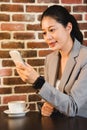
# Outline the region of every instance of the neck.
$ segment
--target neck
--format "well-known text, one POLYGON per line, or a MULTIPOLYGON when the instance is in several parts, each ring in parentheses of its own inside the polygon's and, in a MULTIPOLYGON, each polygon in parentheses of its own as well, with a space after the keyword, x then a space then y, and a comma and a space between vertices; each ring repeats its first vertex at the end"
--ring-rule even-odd
POLYGON ((67 44, 63 50, 60 50, 61 57, 64 58, 62 57, 67 58, 68 57, 72 49, 73 45, 73 41, 71 39, 68 43, 67 41, 67 44))

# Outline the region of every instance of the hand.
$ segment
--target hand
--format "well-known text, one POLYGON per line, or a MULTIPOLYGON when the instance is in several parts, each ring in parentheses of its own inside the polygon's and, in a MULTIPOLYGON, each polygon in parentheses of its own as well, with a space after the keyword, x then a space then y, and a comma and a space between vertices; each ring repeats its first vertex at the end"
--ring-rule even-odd
POLYGON ((45 102, 42 107, 41 110, 41 114, 44 116, 50 116, 52 114, 54 107, 50 104, 47 102, 45 102))
POLYGON ((33 83, 34 83, 37 78, 39 77, 38 73, 34 70, 32 66, 26 63, 25 64, 25 65, 19 62, 16 62, 16 69, 19 75, 24 82, 33 83))

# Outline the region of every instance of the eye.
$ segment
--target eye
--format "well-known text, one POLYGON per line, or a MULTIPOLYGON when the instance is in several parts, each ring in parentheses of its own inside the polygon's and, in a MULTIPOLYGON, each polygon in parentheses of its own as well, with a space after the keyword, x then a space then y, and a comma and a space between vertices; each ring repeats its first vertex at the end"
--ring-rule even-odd
POLYGON ((46 32, 42 32, 43 35, 46 35, 46 32))
POLYGON ((52 28, 48 30, 51 32, 54 32, 55 30, 56 29, 52 28))

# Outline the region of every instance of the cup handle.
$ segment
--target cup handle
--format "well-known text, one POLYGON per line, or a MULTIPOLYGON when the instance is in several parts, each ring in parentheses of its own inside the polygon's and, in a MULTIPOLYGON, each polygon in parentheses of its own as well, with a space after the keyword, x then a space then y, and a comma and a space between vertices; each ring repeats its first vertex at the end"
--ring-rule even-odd
POLYGON ((27 110, 29 108, 29 104, 26 104, 25 110, 27 110))

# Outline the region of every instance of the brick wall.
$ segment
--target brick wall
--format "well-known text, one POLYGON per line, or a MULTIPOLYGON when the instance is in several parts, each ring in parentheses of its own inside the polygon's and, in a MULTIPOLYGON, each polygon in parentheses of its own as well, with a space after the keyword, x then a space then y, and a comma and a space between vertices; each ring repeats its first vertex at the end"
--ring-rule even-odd
POLYGON ((87 45, 87 1, 85 0, 0 0, 0 110, 2 110, 7 109, 7 105, 8 101, 15 100, 25 100, 26 102, 30 102, 30 109, 32 110, 36 110, 37 108, 36 102, 41 101, 41 98, 37 95, 35 90, 31 87, 28 87, 32 85, 31 84, 27 84, 22 81, 18 75, 15 69, 15 66, 9 55, 9 50, 15 49, 21 52, 22 56, 26 62, 31 64, 41 75, 44 75, 44 61, 45 57, 50 51, 42 38, 41 29, 39 25, 40 21, 39 20, 42 13, 47 7, 53 4, 60 4, 64 6, 75 16, 79 23, 80 28, 82 32, 84 35, 84 44, 87 45))

